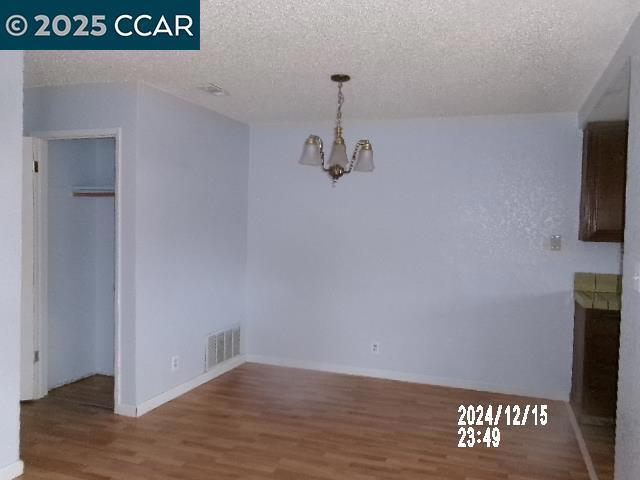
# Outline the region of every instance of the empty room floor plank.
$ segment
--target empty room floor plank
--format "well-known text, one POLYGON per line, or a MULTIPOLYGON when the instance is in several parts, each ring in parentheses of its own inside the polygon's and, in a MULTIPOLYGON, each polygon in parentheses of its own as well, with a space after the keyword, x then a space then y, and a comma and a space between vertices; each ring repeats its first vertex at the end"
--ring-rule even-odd
POLYGON ((48 396, 62 400, 66 400, 78 404, 82 404, 104 408, 111 410, 114 408, 114 377, 100 374, 96 374, 69 384, 59 387, 49 391, 48 396))
POLYGON ((232 479, 263 480, 275 479, 344 480, 589 480, 563 404, 521 397, 245 363, 236 369, 137 419, 117 416, 103 409, 77 405, 52 397, 22 405, 22 457, 26 464, 25 480, 103 480, 107 479, 154 480, 183 479, 187 480, 232 479), (549 424, 545 427, 502 427, 500 448, 458 448, 458 405, 541 404, 549 404, 549 424))

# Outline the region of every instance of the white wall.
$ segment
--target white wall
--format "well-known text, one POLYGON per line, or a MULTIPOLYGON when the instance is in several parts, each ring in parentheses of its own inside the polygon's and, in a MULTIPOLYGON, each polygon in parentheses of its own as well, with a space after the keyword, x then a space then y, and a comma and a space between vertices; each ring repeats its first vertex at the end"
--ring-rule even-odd
POLYGON ((246 247, 248 155, 249 131, 247 126, 153 89, 141 87, 138 100, 137 246, 136 250, 137 272, 137 399, 140 403, 204 372, 205 335, 244 321, 246 247), (174 373, 170 369, 170 360, 173 355, 180 356, 180 369, 174 373))
POLYGON ((78 198, 72 196, 73 186, 114 186, 115 152, 115 140, 107 139, 58 140, 48 142, 48 267, 48 385, 50 389, 96 373, 113 374, 114 328, 114 294, 113 290, 114 270, 114 198, 78 198))
POLYGON ((0 476, 19 473, 20 468, 18 464, 19 452, 20 318, 21 253, 22 153, 22 101, 23 57, 22 52, 1 52, 0 57, 0 173, 0 273, 0 366, 0 476))
POLYGON ((615 480, 637 480, 640 476, 640 368, 640 321, 640 297, 638 284, 633 277, 640 274, 640 56, 636 56, 632 61, 630 107, 629 144, 628 159, 625 241, 622 314, 618 399, 615 480))
POLYGON ((310 364, 410 373, 432 382, 567 398, 570 387, 573 316, 572 281, 575 271, 617 272, 620 266, 618 245, 581 243, 577 240, 581 157, 581 145, 576 115, 529 116, 426 119, 345 123, 349 146, 359 138, 372 139, 377 169, 373 174, 353 174, 341 180, 335 189, 320 170, 296 165, 304 139, 311 133, 319 133, 329 142, 332 125, 269 125, 252 127, 249 196, 248 289, 249 353, 273 361, 275 357, 310 364), (547 243, 551 234, 563 235, 563 251, 550 252, 547 243), (381 355, 372 355, 369 350, 372 341, 381 341, 381 355))

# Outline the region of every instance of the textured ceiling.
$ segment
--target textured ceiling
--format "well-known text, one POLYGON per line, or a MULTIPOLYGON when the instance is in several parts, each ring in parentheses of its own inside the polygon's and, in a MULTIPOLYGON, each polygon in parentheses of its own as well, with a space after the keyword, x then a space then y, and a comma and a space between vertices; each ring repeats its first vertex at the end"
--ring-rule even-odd
POLYGON ((280 1, 274 0, 222 1, 202 1, 201 52, 30 52, 26 57, 26 85, 42 85, 93 82, 143 81, 244 122, 293 121, 331 118, 334 113, 335 87, 328 78, 332 72, 350 73, 354 80, 345 86, 345 118, 370 118, 577 111, 613 54, 640 9, 640 0, 374 0, 313 0, 280 1), (229 97, 214 97, 196 89, 210 81, 231 92, 229 97))

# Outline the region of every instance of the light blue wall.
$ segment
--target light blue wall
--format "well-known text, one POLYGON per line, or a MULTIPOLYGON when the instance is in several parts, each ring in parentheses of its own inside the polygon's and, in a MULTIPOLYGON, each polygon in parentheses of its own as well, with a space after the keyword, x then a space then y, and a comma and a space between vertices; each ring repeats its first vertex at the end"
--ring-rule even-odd
POLYGON ((615 480, 637 480, 640 476, 640 368, 640 321, 640 288, 636 279, 640 272, 640 14, 635 20, 615 54, 588 96, 580 111, 580 119, 586 123, 627 62, 630 62, 629 121, 629 136, 627 170, 625 241, 623 265, 623 291, 620 336, 620 348, 615 453, 615 480))
MULTIPOLYGON (((115 202, 113 197, 92 199, 95 206, 96 265, 95 304, 95 372, 112 375, 114 371, 114 339, 115 333, 114 310, 115 254, 115 202)), ((109 186, 113 188, 115 184, 115 142, 114 138, 94 140, 96 168, 96 184, 100 186, 109 186)))
POLYGON ((137 157, 137 283, 137 399, 139 403, 203 373, 205 336, 222 328, 244 321, 248 168, 249 156, 249 128, 245 125, 153 89, 142 87, 138 96, 137 157), (170 372, 170 357, 179 355, 181 366, 177 372, 170 372))
POLYGON ((123 263, 124 345, 123 374, 127 377, 125 403, 138 404, 202 373, 205 334, 245 319, 245 254, 249 256, 247 296, 250 320, 248 353, 353 367, 393 370, 466 385, 565 397, 569 388, 571 339, 571 284, 573 271, 616 271, 619 263, 617 245, 589 245, 577 241, 580 147, 576 115, 548 115, 353 122, 348 138, 372 137, 379 168, 371 175, 351 175, 333 189, 320 172, 295 165, 301 142, 309 132, 323 131, 324 125, 265 125, 252 128, 249 170, 249 127, 142 85, 135 87, 106 85, 27 90, 28 130, 123 127, 123 263), (546 243, 552 233, 564 237, 563 252, 550 252, 546 243), (482 364, 466 361, 469 352, 484 356, 489 350, 492 360, 482 364), (368 351, 371 340, 382 341, 382 354, 372 358, 368 351), (170 358, 180 356, 180 370, 171 373, 170 358))
POLYGON ((22 222, 21 218, 22 198, 22 134, 21 130, 22 112, 23 52, 1 52, 0 57, 0 231, 0 470, 18 461, 19 449, 20 324, 21 280, 21 240, 22 222))
POLYGON ((618 272, 619 246, 579 242, 577 236, 579 214, 581 147, 576 115, 532 115, 349 122, 345 133, 350 146, 359 138, 370 138, 374 146, 376 169, 372 174, 354 173, 340 180, 335 189, 321 169, 296 165, 305 137, 318 132, 328 141, 333 133, 331 124, 268 125, 252 127, 251 140, 248 270, 249 353, 301 362, 407 373, 436 383, 567 398, 570 385, 573 317, 572 278, 575 271, 618 272), (563 251, 549 251, 549 236, 563 235, 563 251), (382 342, 379 356, 369 353, 372 341, 382 342))
POLYGON ((140 403, 202 373, 204 368, 204 340, 207 333, 244 320, 246 245, 246 227, 249 130, 248 126, 142 85, 113 85, 109 84, 34 88, 25 90, 25 134, 48 130, 52 131, 121 128, 121 162, 120 183, 121 218, 122 366, 122 403, 132 405, 140 403), (175 355, 181 358, 178 372, 170 372, 170 358, 175 355))
POLYGON ((122 367, 120 389, 121 403, 135 405, 135 313, 136 309, 135 297, 136 171, 136 130, 137 98, 138 89, 135 85, 94 84, 69 86, 29 88, 24 90, 24 135, 29 136, 45 131, 70 131, 104 129, 120 129, 121 133, 119 147, 121 159, 120 185, 118 191, 122 205, 120 222, 121 288, 121 336, 120 351, 122 367))
MULTIPOLYGON (((620 338, 620 361, 616 431, 616 457, 615 476, 616 480, 637 480, 640 475, 640 371, 640 287, 635 277, 640 274, 640 43, 636 39, 634 43, 636 50, 632 59, 630 101, 629 138, 625 240, 622 315, 620 338)), ((636 38, 640 39, 640 33, 636 38)))
POLYGON ((58 140, 49 142, 47 163, 48 187, 48 361, 48 387, 53 388, 95 373, 113 374, 114 328, 113 290, 114 272, 114 198, 89 198, 72 196, 73 186, 114 186, 115 142, 111 137, 106 139, 58 140))

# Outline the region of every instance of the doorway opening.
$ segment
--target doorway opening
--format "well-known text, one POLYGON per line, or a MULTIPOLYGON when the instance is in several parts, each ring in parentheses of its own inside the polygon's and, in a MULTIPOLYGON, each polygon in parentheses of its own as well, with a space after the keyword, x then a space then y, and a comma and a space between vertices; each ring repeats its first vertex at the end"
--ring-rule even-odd
POLYGON ((113 410, 117 402, 117 355, 118 351, 117 332, 118 321, 117 302, 118 283, 116 274, 118 253, 116 238, 117 211, 116 194, 117 135, 57 136, 25 140, 23 243, 22 375, 21 400, 35 400, 47 396, 53 400, 113 410))

